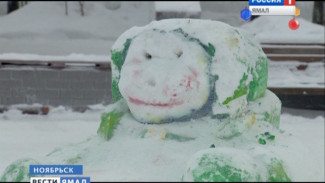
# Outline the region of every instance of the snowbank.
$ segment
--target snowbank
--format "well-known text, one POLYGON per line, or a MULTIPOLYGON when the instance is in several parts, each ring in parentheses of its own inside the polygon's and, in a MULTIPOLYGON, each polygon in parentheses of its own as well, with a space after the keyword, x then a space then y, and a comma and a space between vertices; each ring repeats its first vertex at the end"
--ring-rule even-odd
POLYGON ((300 23, 300 28, 294 31, 288 28, 288 24, 289 20, 293 18, 290 16, 261 16, 256 19, 252 21, 242 25, 241 28, 255 35, 258 40, 263 43, 315 43, 324 44, 325 42, 324 38, 325 32, 325 27, 317 24, 314 24, 302 18, 296 18, 300 23))
MULTIPOLYGON (((19 158, 30 157, 37 160, 42 158, 57 147, 65 148, 68 152, 73 154, 86 152, 85 146, 80 143, 79 152, 77 147, 69 144, 74 144, 87 139, 92 139, 94 143, 90 147, 94 153, 87 157, 88 165, 84 167, 84 176, 91 176, 91 181, 179 181, 189 158, 197 149, 208 148, 213 142, 217 147, 222 146, 230 147, 236 144, 245 144, 240 137, 229 140, 217 140, 210 137, 208 127, 212 125, 202 121, 192 121, 187 123, 192 126, 183 130, 191 131, 195 134, 202 134, 202 143, 196 144, 190 141, 186 142, 181 142, 170 140, 161 140, 160 133, 163 128, 180 130, 185 123, 174 123, 170 125, 144 125, 152 130, 152 136, 148 138, 140 138, 135 132, 143 125, 134 121, 131 116, 126 116, 111 140, 107 143, 96 139, 96 132, 100 119, 100 114, 107 110, 107 106, 97 105, 84 113, 78 113, 66 110, 62 107, 51 109, 48 116, 23 115, 17 110, 12 109, 0 115, 0 142, 1 146, 0 157, 0 172, 2 173, 8 164, 19 158)), ((282 113, 280 128, 285 132, 276 134, 274 143, 269 143, 265 145, 256 144, 256 147, 262 147, 277 155, 285 161, 287 171, 293 181, 324 181, 324 116, 309 118, 282 113)), ((305 110, 301 113, 312 113, 312 111, 305 110)), ((59 162, 63 159, 53 159, 54 162, 59 162)), ((67 153, 61 155, 67 157, 67 153)))
POLYGON ((80 8, 78 2, 68 2, 68 16, 65 15, 65 2, 29 2, 26 6, 8 15, 0 17, 0 53, 26 53, 46 55, 66 55, 72 53, 95 54, 103 55, 108 54, 113 41, 123 32, 127 29, 135 25, 144 25, 148 23, 152 20, 152 3, 130 2, 121 2, 121 7, 116 10, 112 10, 105 4, 110 2, 85 2, 85 16, 81 17, 80 8))

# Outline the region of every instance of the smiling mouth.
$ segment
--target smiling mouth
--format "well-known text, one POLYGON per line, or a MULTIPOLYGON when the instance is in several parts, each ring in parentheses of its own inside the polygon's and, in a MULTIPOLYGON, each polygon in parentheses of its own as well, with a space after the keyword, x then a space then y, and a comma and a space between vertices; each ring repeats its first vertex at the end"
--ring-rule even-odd
POLYGON ((175 99, 171 99, 168 103, 156 102, 146 102, 140 99, 135 98, 131 97, 129 97, 129 101, 132 103, 136 104, 137 105, 142 105, 158 107, 171 107, 181 105, 185 102, 183 100, 179 101, 175 99))

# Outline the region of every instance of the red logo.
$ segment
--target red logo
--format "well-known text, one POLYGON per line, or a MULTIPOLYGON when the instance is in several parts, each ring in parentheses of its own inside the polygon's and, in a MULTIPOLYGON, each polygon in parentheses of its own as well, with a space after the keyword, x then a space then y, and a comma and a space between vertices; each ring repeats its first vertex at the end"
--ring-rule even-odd
POLYGON ((295 6, 295 0, 284 0, 284 5, 287 6, 295 6))

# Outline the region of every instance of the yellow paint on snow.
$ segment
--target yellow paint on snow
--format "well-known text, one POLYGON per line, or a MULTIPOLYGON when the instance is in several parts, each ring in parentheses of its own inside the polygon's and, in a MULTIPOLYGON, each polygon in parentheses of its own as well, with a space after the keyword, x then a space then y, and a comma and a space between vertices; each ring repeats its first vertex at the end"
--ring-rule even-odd
POLYGON ((207 61, 204 55, 201 54, 197 56, 197 58, 200 64, 201 62, 205 67, 207 65, 207 61))
POLYGON ((166 134, 167 133, 166 129, 162 129, 160 138, 163 140, 165 140, 166 134))
POLYGON ((147 133, 149 137, 152 137, 154 135, 154 131, 152 129, 148 129, 147 133))
POLYGON ((227 44, 229 48, 237 47, 239 43, 239 39, 237 37, 231 36, 232 37, 228 37, 226 40, 226 44, 227 44))
POLYGON ((254 115, 256 114, 252 115, 252 119, 247 122, 246 125, 251 126, 255 123, 256 119, 256 115, 254 115))
POLYGON ((162 119, 156 116, 150 115, 149 113, 148 117, 150 120, 151 121, 154 123, 160 123, 158 122, 162 119))

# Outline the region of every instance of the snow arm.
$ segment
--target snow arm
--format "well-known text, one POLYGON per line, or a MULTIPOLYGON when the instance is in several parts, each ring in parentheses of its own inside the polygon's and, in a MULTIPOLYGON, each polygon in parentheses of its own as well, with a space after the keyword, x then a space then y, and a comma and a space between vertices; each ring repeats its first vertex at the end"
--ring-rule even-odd
POLYGON ((124 99, 120 99, 119 101, 114 104, 113 105, 112 109, 108 112, 103 113, 101 116, 101 122, 99 127, 97 131, 97 134, 102 138, 108 141, 109 140, 112 138, 114 130, 115 130, 121 119, 128 110, 127 104, 126 103, 124 99))

